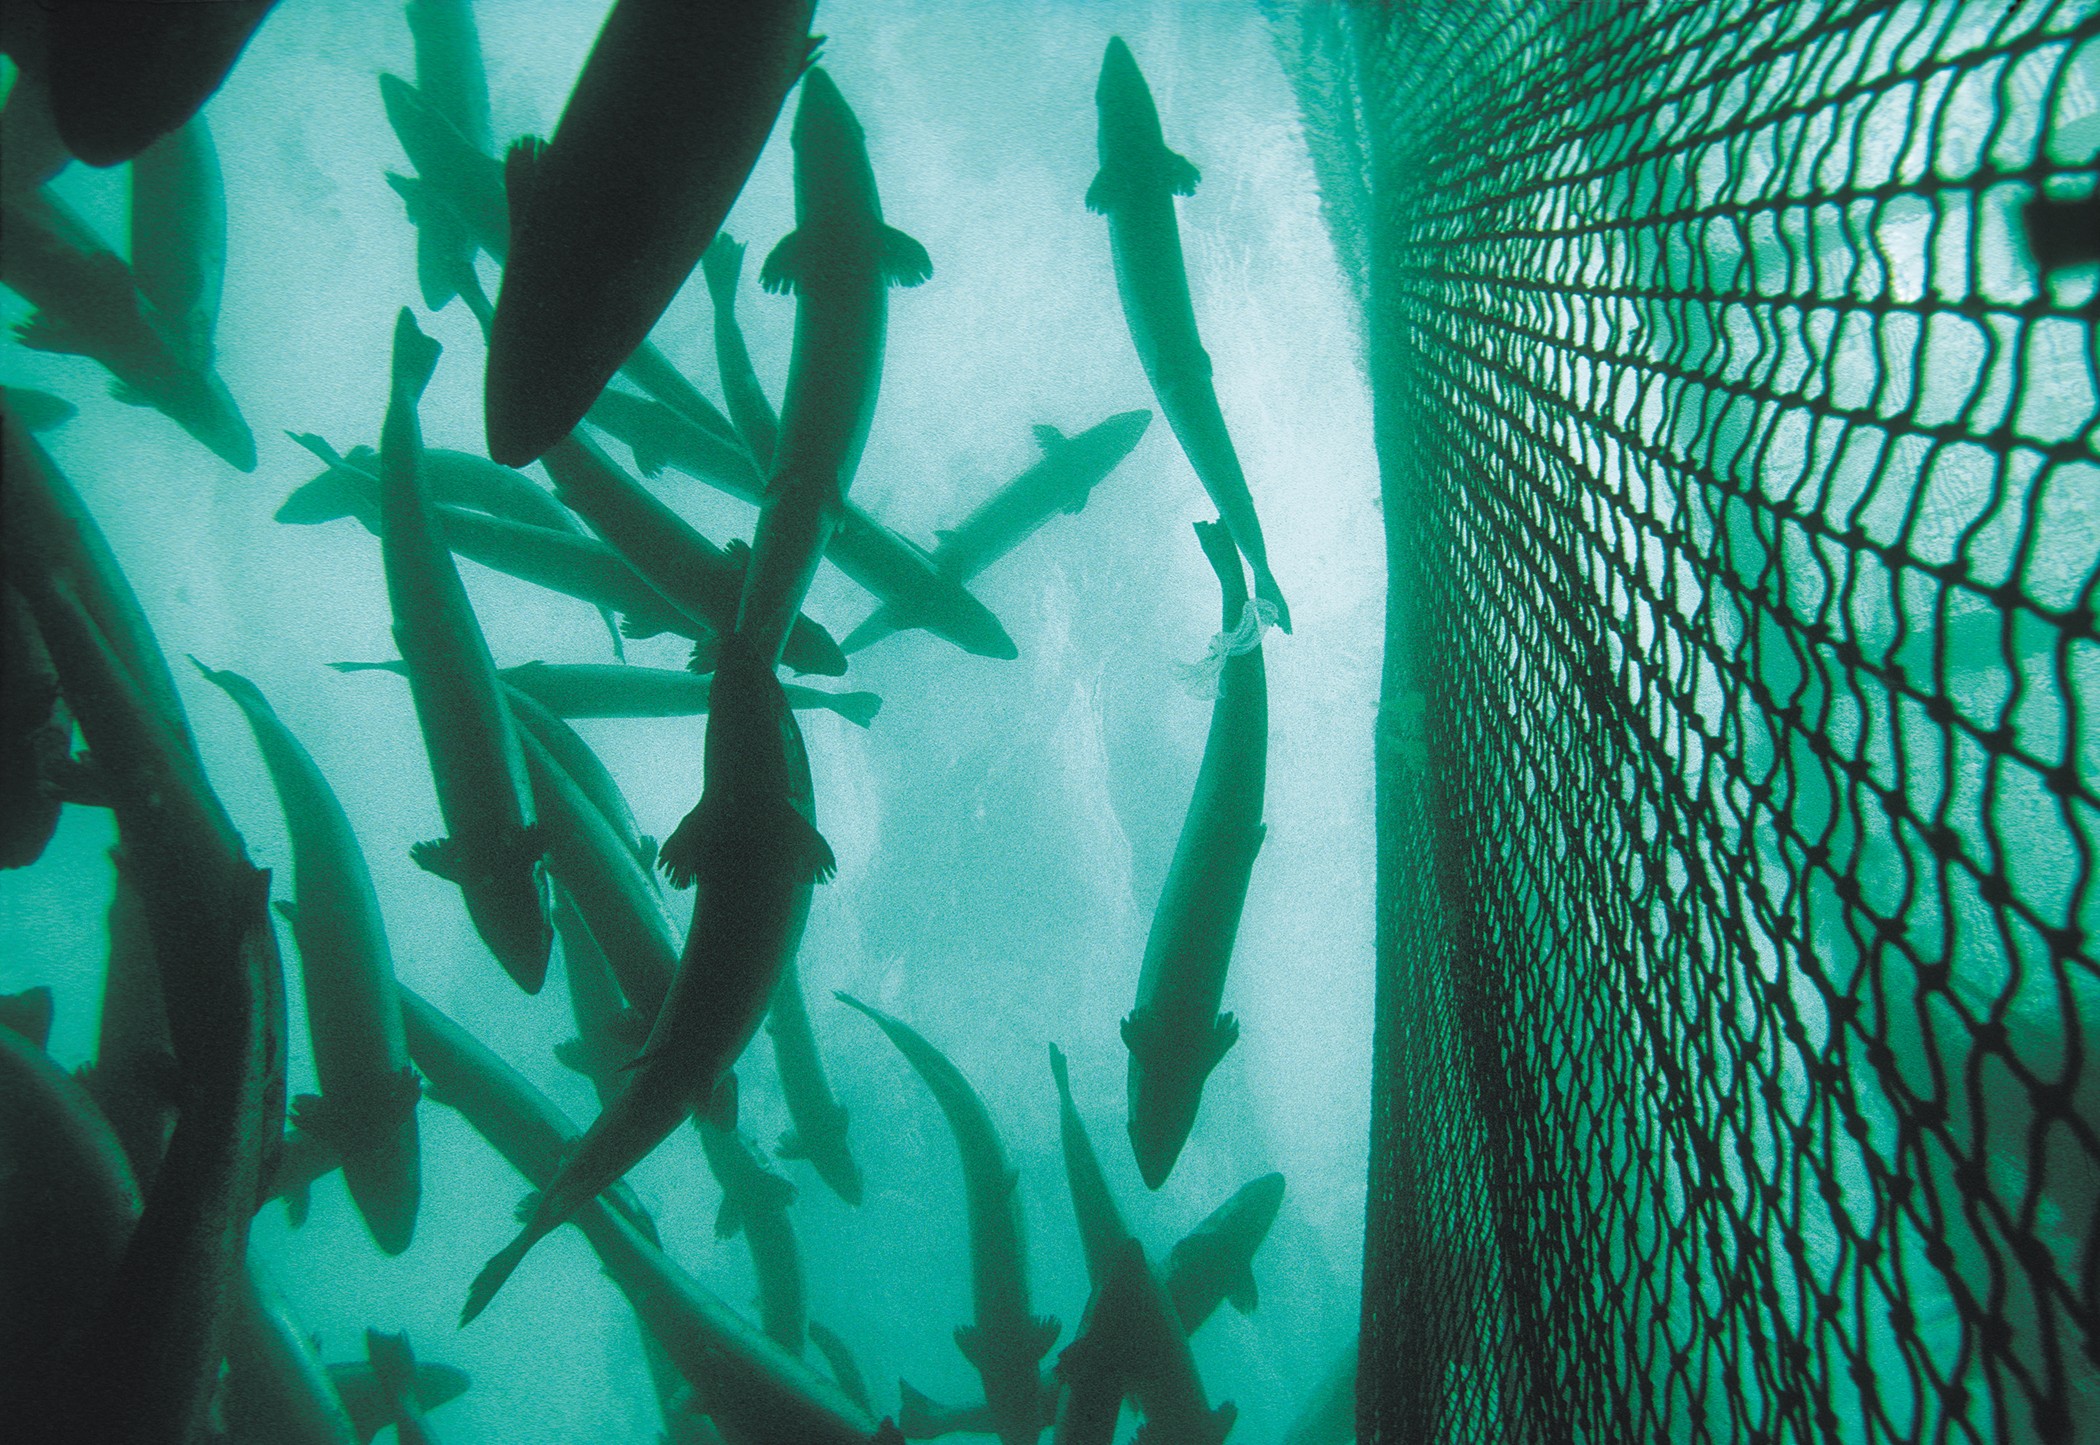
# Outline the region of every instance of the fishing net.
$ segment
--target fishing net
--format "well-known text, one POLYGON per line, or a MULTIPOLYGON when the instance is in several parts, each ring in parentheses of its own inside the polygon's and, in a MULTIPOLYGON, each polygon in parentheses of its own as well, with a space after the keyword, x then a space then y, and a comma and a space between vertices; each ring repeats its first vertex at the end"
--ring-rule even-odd
POLYGON ((1274 13, 1340 257, 1358 283, 1378 433, 1392 584, 1379 757, 1381 963, 1360 1418, 1366 1441, 2100 1440, 2100 979, 2095 972, 2100 791, 2100 452, 2095 436, 2094 265, 2038 271, 2027 203, 2088 193, 2100 140, 2100 16, 2087 4, 1466 3, 1303 7, 1274 13))

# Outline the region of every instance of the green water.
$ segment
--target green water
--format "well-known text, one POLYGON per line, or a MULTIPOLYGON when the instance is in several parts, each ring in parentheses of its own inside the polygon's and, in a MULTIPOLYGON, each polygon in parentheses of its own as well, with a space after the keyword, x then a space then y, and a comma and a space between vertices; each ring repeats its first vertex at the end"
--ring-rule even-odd
MULTIPOLYGON (((824 65, 863 120, 887 220, 925 243, 933 279, 892 296, 882 395, 852 500, 923 546, 1037 457, 1034 424, 1074 431, 1154 401, 1119 309, 1105 223, 1081 203, 1096 168, 1093 84, 1108 37, 1124 36, 1153 87, 1168 138, 1204 175, 1178 210, 1197 316, 1296 630, 1270 634, 1267 823, 1224 998, 1242 1033, 1209 1082, 1194 1133, 1164 1188, 1145 1189, 1125 1138, 1123 1017, 1211 717, 1179 675, 1218 631, 1218 588, 1189 528, 1215 511, 1160 419, 1076 517, 1060 516, 972 585, 1018 645, 1017 661, 984 660, 916 631, 868 647, 835 685, 881 695, 873 726, 804 713, 820 821, 840 868, 817 892, 799 962, 820 1049, 867 1184, 858 1209, 786 1161, 810 1314, 850 1346, 881 1414, 896 1410, 900 1378, 944 1402, 978 1399, 982 1386, 951 1335, 971 1315, 962 1183, 949 1130, 924 1086, 874 1026, 831 1001, 841 988, 907 1021, 947 1052, 980 1093, 1015 1162, 1033 1304, 1073 1334, 1089 1293, 1061 1160, 1048 1043, 1069 1055, 1074 1095, 1127 1221, 1154 1260, 1239 1186, 1273 1169, 1288 1181, 1279 1217, 1254 1262, 1260 1307, 1221 1310, 1192 1340, 1209 1399, 1237 1405, 1236 1440, 1279 1439, 1356 1333, 1369 1098, 1372 898, 1371 745, 1386 572, 1353 296, 1338 267, 1269 16, 1240 3, 898 3, 824 5, 824 65)), ((94 362, 5 347, 0 381, 65 396, 81 414, 41 438, 105 530, 167 651, 252 677, 312 753, 346 808, 376 881, 397 973, 585 1124, 597 1099, 552 1053, 574 1031, 559 975, 535 998, 510 984, 470 926, 457 889, 412 865, 408 845, 444 833, 406 688, 382 673, 337 674, 323 664, 394 656, 377 544, 351 520, 290 528, 271 515, 318 467, 284 432, 319 433, 341 450, 377 443, 395 312, 407 304, 445 349, 421 413, 430 446, 480 449, 483 341, 463 306, 421 310, 412 229, 384 172, 409 170, 380 105, 376 75, 415 73, 400 8, 291 3, 271 15, 207 111, 224 175, 230 229, 216 362, 258 440, 259 467, 239 474, 153 411, 116 404, 94 362)), ((465 1369, 473 1386, 429 1419, 444 1441, 654 1441, 662 1425, 632 1313, 573 1229, 541 1244, 483 1318, 455 1327, 469 1280, 510 1234, 524 1182, 456 1113, 421 1104, 423 1199, 412 1247, 383 1256, 331 1174, 296 1229, 276 1203, 257 1216, 249 1249, 327 1361, 361 1359, 365 1328, 407 1332, 420 1358, 465 1369)), ((70 806, 41 861, 0 878, 0 993, 48 984, 57 999, 50 1054, 70 1068, 94 1056, 111 883, 109 814, 70 806)), ((479 5, 495 140, 551 131, 605 8, 594 0, 479 5)), ((714 1237, 720 1192, 688 1128, 629 1176, 674 1262, 756 1320, 746 1244, 714 1237)), ((290 889, 285 824, 250 734, 231 703, 185 666, 176 678, 210 777, 256 861, 290 889)), ((580 720, 649 836, 666 837, 698 797, 702 721, 580 720)), ((461 569, 496 662, 612 660, 593 608, 465 562, 461 569)), ((759 378, 778 404, 795 307, 757 289, 757 260, 793 225, 786 123, 779 126, 726 226, 751 246, 739 309, 759 378)), ((720 402, 706 291, 694 277, 653 334, 674 365, 720 402)), ((73 164, 51 187, 122 252, 129 178, 73 164)), ((667 469, 654 490, 716 542, 751 535, 753 508, 667 469)), ((763 1038, 740 1064, 743 1132, 767 1150, 789 1122, 763 1038)), ((826 566, 804 609, 842 638, 874 608, 868 593, 826 566)), ((281 929, 291 975, 291 1090, 315 1087, 290 936, 281 929)), ((685 645, 665 637, 627 644, 631 663, 681 667, 685 645)), ((7 292, 0 322, 29 311, 7 292)))

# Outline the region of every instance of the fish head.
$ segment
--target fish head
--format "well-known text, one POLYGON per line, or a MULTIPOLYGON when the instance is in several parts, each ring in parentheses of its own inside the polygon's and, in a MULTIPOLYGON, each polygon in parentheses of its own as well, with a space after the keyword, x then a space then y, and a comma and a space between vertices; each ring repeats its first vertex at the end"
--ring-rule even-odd
POLYGON ((1100 155, 1105 164, 1112 154, 1156 148, 1164 144, 1154 99, 1127 43, 1118 35, 1108 41, 1096 89, 1100 155))
POLYGON ((416 1367, 415 1392, 417 1402, 424 1411, 432 1410, 460 1396, 469 1388, 471 1381, 467 1373, 454 1367, 419 1362, 416 1367))
POLYGON ((1106 456, 1118 459, 1128 454, 1143 437, 1152 419, 1151 411, 1140 408, 1110 416, 1092 430, 1106 456))
POLYGON ((259 459, 254 438, 238 406, 215 369, 208 367, 184 369, 143 390, 147 400, 228 464, 243 472, 253 472, 259 459))
POLYGON ((552 930, 547 920, 545 872, 537 860, 539 844, 536 838, 490 861, 474 875, 459 880, 473 925, 505 971, 529 994, 537 994, 545 979, 552 947, 552 930))
POLYGON ((1247 1183, 1222 1207, 1221 1212, 1236 1230, 1244 1231, 1247 1236, 1257 1242, 1264 1238, 1277 1217, 1285 1190, 1284 1176, 1280 1173, 1270 1173, 1247 1183))
POLYGON ((1200 1096, 1200 1086, 1192 1084, 1181 1073, 1133 1070, 1130 1092, 1129 1138, 1140 1174, 1148 1189, 1157 1190, 1163 1185, 1192 1131, 1200 1096))
POLYGON ((862 125, 835 83, 821 67, 811 67, 801 82, 802 92, 790 138, 794 154, 794 181, 798 226, 815 213, 837 207, 865 211, 879 218, 880 207, 862 125))

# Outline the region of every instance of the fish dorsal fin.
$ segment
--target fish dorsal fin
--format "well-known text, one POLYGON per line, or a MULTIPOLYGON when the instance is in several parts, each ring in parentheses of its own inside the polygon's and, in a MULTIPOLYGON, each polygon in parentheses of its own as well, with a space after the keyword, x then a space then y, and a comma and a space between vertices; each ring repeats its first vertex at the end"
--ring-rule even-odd
POLYGON ((511 227, 514 234, 527 224, 530 216, 537 169, 546 145, 545 141, 535 135, 524 135, 515 141, 505 156, 503 175, 511 227))
POLYGON ((726 1191, 715 1217, 713 1228, 716 1240, 729 1240, 743 1229, 742 1211, 734 1195, 726 1191))
POLYGON ((1032 434, 1039 446, 1046 454, 1054 451, 1068 440, 1066 436, 1054 425, 1044 423, 1034 425, 1031 429, 1032 434))
POLYGON ((908 287, 917 286, 930 278, 933 272, 932 260, 921 243, 898 229, 885 226, 881 234, 881 269, 885 280, 891 284, 908 287))
POLYGON ((820 34, 814 34, 807 37, 805 53, 801 67, 797 74, 797 79, 818 63, 821 57, 821 50, 828 36, 820 34))
POLYGON ((791 231, 779 241, 769 253, 762 264, 759 277, 761 288, 769 294, 792 294, 796 289, 799 277, 801 240, 799 231, 791 231))

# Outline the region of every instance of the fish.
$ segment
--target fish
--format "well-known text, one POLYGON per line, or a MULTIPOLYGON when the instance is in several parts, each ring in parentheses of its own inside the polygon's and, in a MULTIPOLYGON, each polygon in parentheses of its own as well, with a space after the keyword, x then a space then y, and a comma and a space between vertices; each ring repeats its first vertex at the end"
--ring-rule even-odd
POLYGON ((231 466, 246 473, 258 465, 253 436, 225 384, 211 364, 198 362, 180 333, 172 333, 132 272, 68 206, 45 189, 11 196, 0 207, 0 281, 36 308, 16 329, 17 340, 29 349, 86 356, 112 373, 111 393, 118 401, 157 409, 231 466))
POLYGON ((283 1125, 282 967, 268 915, 269 874, 254 867, 186 740, 178 737, 96 626, 51 538, 40 535, 12 475, 4 494, 7 573, 29 603, 58 670, 64 693, 108 781, 126 864, 137 887, 165 991, 168 1020, 183 1078, 182 1109, 141 1218, 94 1320, 67 1342, 64 1360, 53 1366, 55 1419, 28 1431, 30 1438, 185 1440, 200 1425, 216 1381, 249 1223, 283 1125))
POLYGON ((652 1021, 674 986, 678 967, 678 945, 654 885, 641 863, 554 756, 528 731, 523 739, 528 769, 547 839, 549 873, 567 892, 595 944, 602 950, 628 999, 652 1021))
POLYGON ((735 296, 746 246, 721 230, 702 255, 700 262, 713 313, 713 339, 723 391, 735 429, 759 469, 770 469, 780 422, 758 379, 735 310, 735 296))
MULTIPOLYGON (((408 0, 406 16, 414 42, 416 83, 418 93, 476 149, 487 154, 493 147, 488 87, 471 0, 408 0)), ((418 225, 417 274, 421 295, 428 310, 439 311, 460 293, 462 272, 471 275, 477 246, 464 224, 446 212, 418 225)))
POLYGON ((407 308, 400 310, 396 326, 390 396, 380 450, 380 538, 396 642, 404 664, 449 837, 411 848, 417 865, 460 886, 475 928, 507 973, 530 995, 543 985, 552 940, 544 910, 541 859, 523 754, 478 622, 456 571, 441 522, 421 484, 417 403, 434 370, 440 347, 421 332, 407 308))
POLYGON ((7 1280, 7 1307, 0 1311, 0 1413, 28 1440, 31 1422, 58 1419, 64 1408, 63 1344, 92 1321, 119 1268, 140 1207, 140 1196, 114 1134, 80 1084, 27 1038, 0 1028, 0 1156, 8 1162, 0 1177, 0 1277, 7 1280))
POLYGON ((256 1259, 248 1259, 234 1307, 227 1345, 228 1361, 221 1403, 226 1429, 226 1445, 357 1445, 361 1437, 354 1433, 353 1419, 310 1339, 293 1317, 279 1292, 266 1282, 256 1259))
MULTIPOLYGON (((576 1211, 574 1219, 605 1269, 710 1414, 724 1421, 726 1435, 744 1445, 845 1445, 849 1442, 893 1444, 899 1437, 889 1421, 880 1427, 841 1390, 766 1337, 668 1260, 657 1247, 653 1223, 631 1203, 631 1191, 621 1183, 576 1211)), ((457 1110, 530 1182, 543 1188, 553 1182, 563 1156, 579 1145, 575 1128, 545 1096, 438 1010, 404 987, 402 1000, 412 1056, 428 1081, 433 1099, 457 1110)))
POLYGON ((1128 1051, 1128 1133, 1142 1178, 1155 1191, 1166 1180, 1193 1127, 1205 1080, 1238 1038, 1237 1020, 1218 1011, 1252 869, 1266 832, 1262 819, 1268 735, 1267 692, 1261 648, 1259 602, 1249 602, 1237 552, 1221 523, 1197 523, 1195 532, 1221 583, 1225 632, 1213 646, 1219 688, 1196 785, 1151 924, 1133 1010, 1121 1023, 1128 1051))
POLYGON ((1031 1313, 1016 1172, 1011 1165, 994 1121, 968 1080, 945 1055, 907 1024, 841 991, 834 997, 874 1021, 924 1080, 952 1129, 962 1163, 968 1211, 975 1322, 955 1330, 956 1346, 981 1375, 990 1412, 987 1426, 1006 1445, 1037 1441, 1041 1430, 1039 1366, 1060 1335, 1057 1319, 1031 1313))
MULTIPOLYGON (((696 716, 708 711, 713 679, 687 670, 630 665, 574 664, 534 661, 501 670, 503 681, 562 718, 627 718, 696 716)), ((870 692, 834 692, 787 683, 783 688, 790 707, 798 711, 828 709, 859 727, 868 727, 881 708, 881 697, 870 692)))
POLYGON ((1259 519, 1213 387, 1211 359, 1201 343, 1191 300, 1173 198, 1193 194, 1200 178, 1196 167, 1166 145, 1152 95, 1127 44, 1118 36, 1108 42, 1096 91, 1099 169, 1085 196, 1086 209, 1107 217, 1118 293, 1135 349, 1169 424, 1255 576, 1255 593, 1276 609, 1278 627, 1290 631, 1289 608, 1270 569, 1259 519))
POLYGON ((13 587, 0 580, 0 869, 23 868, 39 859, 57 829, 62 802, 46 781, 70 760, 72 723, 59 692, 57 676, 27 605, 13 587))
MULTIPOLYGON (((677 514, 586 440, 572 436, 559 439, 547 448, 542 460, 555 484, 558 498, 587 521, 645 580, 689 615, 704 618, 719 636, 736 626, 738 597, 749 575, 738 553, 718 550, 677 514)), ((797 672, 838 675, 846 669, 845 657, 827 631, 798 613, 792 620, 779 657, 797 672)))
POLYGON ((1168 1256, 1165 1288, 1186 1333, 1193 1334, 1215 1311, 1220 1301, 1228 1301, 1242 1314, 1251 1313, 1258 1305, 1258 1293, 1251 1269, 1251 1259, 1272 1226, 1284 1194, 1284 1177, 1272 1172, 1247 1183, 1175 1245, 1168 1256))
POLYGON ((645 877, 652 876, 658 847, 654 839, 642 834, 627 799, 618 784, 597 754, 568 724, 530 696, 505 683, 504 696, 516 722, 543 747, 580 790, 618 838, 620 845, 634 858, 645 877))
POLYGON ((831 848, 790 798, 791 752, 801 751, 800 735, 772 669, 739 637, 724 639, 707 728, 702 799, 661 848, 661 866, 676 887, 696 886, 695 913, 675 979, 621 1095, 595 1121, 516 1236, 474 1280, 461 1323, 476 1318, 534 1244, 653 1150, 697 1103, 724 1129, 735 1126, 736 1086, 731 1069, 760 1022, 786 959, 793 957, 807 913, 809 883, 829 879, 836 865, 831 848))
POLYGON ((82 1071, 82 1080, 120 1141, 131 1171, 141 1190, 150 1190, 174 1124, 180 1080, 171 1041, 160 974, 137 885, 120 849, 111 849, 112 891, 106 917, 108 945, 94 1062, 82 1071))
MULTIPOLYGON (((404 1032, 412 1061, 424 1080, 425 1096, 433 1103, 460 1113, 517 1172, 536 1185, 552 1179, 577 1139, 577 1130, 562 1111, 477 1039, 406 984, 396 986, 402 1004, 404 1032)), ((601 1194, 599 1205, 631 1223, 648 1243, 657 1241, 655 1225, 628 1185, 618 1181, 601 1194)))
POLYGON ((227 254, 227 225, 223 179, 210 130, 201 112, 148 147, 131 164, 130 263, 136 283, 152 311, 153 321, 188 365, 205 369, 212 364, 227 254))
POLYGON ((1221 1445, 1236 1419, 1236 1408, 1228 1402, 1211 1409, 1186 1339, 1138 1242, 1127 1237, 1112 1248, 1092 1304, 1093 1317, 1087 1334, 1060 1358, 1058 1370, 1068 1387, 1057 1435, 1061 1441, 1100 1441, 1100 1420, 1116 1413, 1106 1408, 1108 1395, 1118 1392, 1133 1401, 1144 1419, 1139 1434, 1150 1445, 1221 1445))
POLYGON ((1114 1337, 1117 1326, 1117 1308, 1131 1293, 1121 1271, 1143 1268, 1142 1256, 1127 1248, 1116 1255, 1102 1282, 1092 1286, 1076 1338, 1061 1353, 1050 1374, 1056 1386, 1050 1406, 1054 1445, 1109 1445, 1115 1435, 1128 1382, 1114 1337))
POLYGON ((549 142, 521 141, 505 163, 513 236, 490 335, 486 387, 488 451, 496 461, 521 466, 567 435, 664 312, 723 222, 762 150, 789 91, 816 51, 808 31, 815 0, 779 0, 757 5, 726 0, 615 0, 549 142))
POLYGON ((294 1228, 303 1227, 310 1209, 311 1185, 341 1168, 342 1158, 338 1149, 319 1135, 294 1127, 287 1129, 266 1187, 267 1198, 281 1200, 285 1203, 287 1221, 294 1228))
MULTIPOLYGON (((448 549, 487 567, 619 614, 621 634, 638 639, 672 632, 698 641, 714 635, 707 622, 688 616, 641 578, 617 553, 597 539, 531 523, 520 522, 467 507, 436 503, 432 508, 448 549)), ((325 477, 295 491, 277 513, 278 521, 302 525, 351 516, 377 537, 381 532, 377 478, 351 459, 334 474, 341 486, 325 477)))
POLYGON ((1356 1386, 1360 1345, 1353 1339, 1338 1357, 1284 1436, 1284 1445, 1346 1445, 1357 1436, 1356 1386))
POLYGON ((784 967, 767 1015, 766 1030, 772 1041, 781 1088, 794 1127, 780 1137, 775 1150, 780 1158, 805 1160, 843 1202, 857 1207, 863 1199, 863 1178, 847 1141, 847 1110, 837 1103, 826 1078, 794 961, 784 967))
POLYGON ((610 1105, 623 1084, 626 1068, 640 1051, 662 998, 659 993, 648 1010, 628 1003, 604 950, 599 946, 569 892, 557 881, 554 892, 553 919, 560 947, 575 1036, 555 1046, 556 1060, 590 1081, 602 1109, 610 1105))
POLYGON ((1145 1416, 1144 1437, 1216 1445, 1228 1433, 1236 1413, 1230 1403, 1211 1411, 1194 1365, 1182 1319, 1116 1209, 1089 1138, 1072 1100, 1066 1060, 1053 1044, 1050 1053, 1052 1072, 1059 1091, 1061 1148, 1094 1296, 1090 1309, 1095 1315, 1083 1345, 1077 1340, 1056 1366, 1069 1393, 1089 1392, 1087 1430, 1093 1429, 1105 1383, 1088 1375, 1112 1367, 1122 1391, 1145 1416))
MULTIPOLYGON (((845 498, 837 508, 836 525, 824 545, 823 556, 897 614, 925 620, 916 623, 976 655, 1009 660, 1018 653, 996 616, 955 578, 943 573, 928 554, 845 498)), ((667 464, 741 499, 764 506, 767 488, 737 444, 710 435, 667 405, 608 388, 591 410, 590 423, 630 447, 638 471, 653 477, 667 464)))
POLYGON ((255 736, 282 807, 293 856, 294 901, 276 906, 289 923, 300 955, 312 1056, 321 1092, 297 1098, 293 1115, 301 1131, 324 1139, 339 1157, 347 1189, 379 1248, 388 1255, 401 1254, 412 1241, 422 1188, 415 1104, 420 1092, 407 1057, 387 935, 374 884, 349 819, 319 766, 255 684, 241 674, 195 665, 238 706, 255 736))
POLYGON ((419 1431, 428 1439, 420 1417, 463 1395, 472 1383, 467 1373, 454 1367, 416 1361, 405 1335, 366 1330, 366 1360, 327 1365, 327 1374, 349 1415, 358 1445, 369 1445, 379 1431, 393 1425, 404 1445, 419 1431))
POLYGON ((792 1355, 803 1354, 807 1327, 806 1289, 799 1248, 787 1210, 797 1194, 793 1185, 766 1167, 765 1161, 742 1135, 702 1117, 695 1120, 707 1163, 724 1193, 714 1226, 718 1241, 742 1234, 747 1243, 757 1284, 761 1330, 792 1355))
POLYGON ((932 266, 923 245, 885 223, 861 125, 825 70, 814 65, 806 72, 792 132, 796 228, 767 255, 760 277, 764 290, 797 296, 793 343, 777 445, 761 509, 736 627, 769 662, 775 659, 832 533, 871 426, 882 367, 889 285, 917 286, 931 276, 932 266))
POLYGON ((870 1396, 862 1373, 849 1348, 841 1337, 819 1321, 812 1320, 807 1323, 808 1338, 818 1347, 839 1386, 864 1412, 872 1416, 874 1412, 870 1396))
POLYGON ((0 399, 19 423, 33 433, 52 429, 77 416, 77 409, 72 403, 50 393, 30 388, 0 386, 0 399))
MULTIPOLYGON (((953 528, 936 531, 937 544, 928 559, 941 576, 965 583, 1018 546, 1057 513, 1079 513, 1095 487, 1133 450, 1148 428, 1152 413, 1141 409, 1117 414, 1069 438, 1048 423, 1033 428, 1041 458, 977 507, 953 528)), ((914 623, 911 609, 884 603, 841 643, 848 655, 914 623)))
POLYGON ((125 0, 73 0, 48 8, 43 64, 56 130, 71 154, 90 165, 104 168, 135 157, 192 118, 222 84, 276 0, 217 0, 209 5, 141 5, 125 0))

